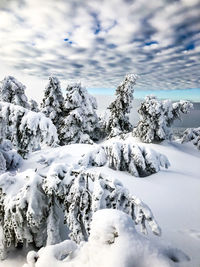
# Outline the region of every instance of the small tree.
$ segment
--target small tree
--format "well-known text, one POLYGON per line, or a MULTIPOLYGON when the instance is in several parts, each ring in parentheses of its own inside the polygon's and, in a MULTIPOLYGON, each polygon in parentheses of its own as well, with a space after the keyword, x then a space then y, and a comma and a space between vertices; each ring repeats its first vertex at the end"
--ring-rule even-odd
POLYGON ((5 79, 1 82, 0 89, 0 101, 2 101, 10 103, 21 106, 25 108, 30 109, 30 104, 29 106, 28 100, 25 94, 25 91, 26 87, 16 79, 15 78, 11 76, 8 76, 4 78, 5 79))
POLYGON ((116 95, 116 99, 111 103, 109 107, 110 111, 110 116, 107 121, 104 122, 105 126, 106 135, 110 137, 113 137, 118 135, 122 133, 126 133, 132 130, 132 126, 130 122, 129 121, 129 114, 132 107, 133 95, 134 90, 133 88, 136 82, 137 77, 138 76, 133 74, 129 74, 125 76, 125 80, 118 86, 115 95, 116 95))
POLYGON ((82 87, 80 83, 73 83, 75 84, 68 85, 66 90, 65 107, 65 117, 59 129, 60 135, 60 140, 61 144, 84 143, 92 143, 96 138, 96 130, 98 126, 98 118, 96 113, 97 105, 96 100, 93 96, 89 95, 86 89, 82 87))
POLYGON ((175 119, 180 119, 182 113, 186 114, 190 111, 193 106, 189 101, 182 101, 173 103, 169 100, 160 101, 154 96, 147 96, 144 101, 141 105, 138 111, 140 115, 140 120, 138 124, 133 131, 133 135, 140 138, 143 142, 150 143, 154 141, 161 141, 167 139, 171 139, 172 134, 171 131, 171 127, 175 119))
POLYGON ((50 77, 49 78, 49 82, 45 88, 44 97, 41 104, 41 112, 43 112, 46 116, 50 118, 56 127, 57 129, 58 135, 60 138, 60 126, 64 113, 64 97, 63 97, 60 85, 58 78, 52 76, 50 77))

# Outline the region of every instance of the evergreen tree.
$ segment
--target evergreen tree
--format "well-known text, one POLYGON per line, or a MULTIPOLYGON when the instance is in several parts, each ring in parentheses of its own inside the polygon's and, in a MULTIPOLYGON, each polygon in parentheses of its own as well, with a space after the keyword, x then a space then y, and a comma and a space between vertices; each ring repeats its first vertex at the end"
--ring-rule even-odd
POLYGON ((133 95, 134 90, 133 88, 136 82, 137 77, 138 76, 133 74, 129 74, 125 76, 125 80, 118 86, 115 95, 116 95, 116 99, 111 103, 109 107, 110 111, 110 117, 104 122, 104 126, 106 133, 107 136, 112 137, 116 136, 122 133, 126 133, 132 130, 132 126, 130 122, 129 121, 129 114, 132 107, 133 95))
POLYGON ((43 143, 50 145, 54 145, 57 141, 57 132, 55 127, 50 119, 45 117, 44 113, 37 113, 16 105, 11 104, 3 102, 0 102, 0 133, 2 133, 2 137, 11 141, 14 146, 23 157, 26 157, 27 154, 40 148, 40 144, 43 143))
POLYGON ((46 87, 44 93, 44 97, 41 104, 41 112, 43 112, 47 117, 51 119, 54 125, 56 126, 59 138, 60 140, 60 125, 62 121, 64 113, 64 97, 63 97, 60 85, 58 78, 52 76, 50 77, 49 78, 49 82, 46 87))
POLYGON ((8 76, 4 78, 5 79, 1 82, 0 89, 0 101, 2 101, 10 103, 21 106, 25 108, 30 109, 30 104, 29 106, 28 100, 25 94, 25 91, 26 87, 21 83, 11 76, 8 76))
POLYGON ((154 96, 147 96, 144 101, 141 105, 138 111, 140 115, 140 120, 138 124, 133 131, 133 135, 140 138, 143 142, 150 143, 154 141, 161 141, 167 139, 171 139, 172 135, 171 131, 171 127, 175 119, 180 119, 181 113, 186 114, 190 111, 193 106, 189 101, 182 101, 173 103, 169 100, 160 101, 154 96))
POLYGON ((66 90, 65 107, 65 117, 59 130, 61 134, 60 133, 60 138, 61 144, 84 143, 93 143, 93 140, 95 140, 97 135, 98 122, 98 118, 96 113, 97 105, 96 100, 93 96, 89 95, 86 89, 82 87, 80 83, 73 83, 75 84, 68 85, 66 90))

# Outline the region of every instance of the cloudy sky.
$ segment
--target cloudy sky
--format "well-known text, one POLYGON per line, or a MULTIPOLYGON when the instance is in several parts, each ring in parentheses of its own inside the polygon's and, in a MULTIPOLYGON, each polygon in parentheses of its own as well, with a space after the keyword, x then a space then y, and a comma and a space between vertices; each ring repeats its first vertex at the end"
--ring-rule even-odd
POLYGON ((93 92, 100 93, 111 93, 121 81, 126 73, 137 73, 139 77, 136 88, 137 93, 143 90, 159 91, 181 89, 181 94, 186 94, 189 99, 192 94, 200 97, 200 0, 91 0, 0 0, 0 81, 6 75, 11 74, 26 84, 28 88, 32 90, 32 94, 41 93, 43 84, 48 80, 48 76, 52 74, 65 81, 64 86, 71 81, 80 81, 93 92))

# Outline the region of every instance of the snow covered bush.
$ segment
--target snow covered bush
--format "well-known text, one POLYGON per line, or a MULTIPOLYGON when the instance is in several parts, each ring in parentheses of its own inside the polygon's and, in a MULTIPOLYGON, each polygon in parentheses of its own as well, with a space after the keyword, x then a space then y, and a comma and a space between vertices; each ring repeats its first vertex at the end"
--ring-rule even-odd
POLYGON ((133 135, 140 138, 143 142, 150 143, 154 141, 161 141, 167 139, 171 139, 172 134, 171 131, 171 127, 175 119, 180 119, 181 113, 186 114, 192 109, 193 105, 188 101, 182 101, 173 103, 169 100, 160 101, 154 96, 147 96, 144 101, 141 105, 138 111, 140 115, 140 120, 138 124, 133 131, 133 135))
POLYGON ((2 82, 1 80, 0 89, 0 101, 2 101, 10 103, 21 106, 25 108, 30 109, 30 104, 29 106, 28 100, 25 94, 25 91, 26 87, 16 79, 15 78, 11 76, 6 76, 2 82))
POLYGON ((134 176, 138 177, 142 177, 147 176, 160 171, 160 167, 169 168, 170 164, 166 156, 162 154, 158 153, 152 149, 135 143, 121 142, 108 142, 104 144, 106 145, 98 146, 89 153, 83 156, 79 164, 86 167, 97 166, 101 167, 108 163, 108 166, 113 169, 123 171, 127 171, 134 176))
POLYGON ((19 106, 3 102, 0 102, 0 132, 2 133, 2 137, 11 141, 14 146, 24 158, 29 152, 39 149, 41 143, 46 143, 44 144, 52 145, 57 142, 57 134, 56 129, 52 122, 49 118, 46 118, 44 114, 40 113, 33 112, 29 110, 19 106))
POLYGON ((49 78, 49 82, 46 87, 44 93, 44 97, 41 104, 41 112, 42 112, 48 117, 52 120, 57 129, 58 135, 59 137, 60 133, 60 127, 64 114, 64 97, 63 97, 60 85, 60 83, 57 77, 50 76, 49 78))
POLYGON ((22 159, 21 157, 17 152, 12 149, 12 145, 10 141, 8 140, 0 140, 0 174, 6 171, 7 170, 12 170, 17 169, 20 165, 22 161, 22 159))
POLYGON ((93 96, 89 95, 86 89, 82 87, 80 83, 73 83, 75 84, 68 85, 66 90, 65 105, 65 117, 60 128, 60 140, 61 144, 84 143, 93 143, 93 140, 96 140, 97 134, 98 122, 98 118, 96 113, 97 105, 96 100, 93 96))
POLYGON ((35 112, 39 112, 40 111, 38 107, 38 103, 34 100, 32 99, 28 102, 30 102, 30 110, 35 112))
POLYGON ((135 224, 140 225, 143 233, 147 233, 147 224, 154 234, 160 235, 160 229, 154 218, 150 209, 139 199, 130 194, 119 181, 110 178, 101 174, 83 171, 74 170, 68 171, 64 165, 60 164, 52 164, 47 174, 42 176, 32 170, 28 170, 25 172, 14 175, 6 173, 0 176, 0 236, 2 242, 0 244, 0 254, 1 258, 5 257, 6 252, 10 246, 19 246, 31 244, 38 247, 55 244, 62 240, 60 235, 59 220, 64 217, 66 225, 66 231, 71 239, 77 243, 88 239, 90 231, 90 225, 93 213, 100 209, 109 208, 121 210, 130 215, 135 224), (65 212, 62 216, 59 216, 58 209, 65 212))
POLYGON ((131 131, 132 130, 132 126, 130 122, 129 121, 129 114, 132 107, 133 95, 134 90, 133 88, 136 82, 137 77, 138 76, 133 74, 129 74, 125 76, 125 80, 117 87, 115 95, 116 95, 116 99, 111 103, 109 107, 110 112, 110 116, 107 121, 106 119, 104 122, 104 126, 105 130, 107 136, 112 137, 116 136, 122 133, 126 133, 131 131))
POLYGON ((182 143, 187 142, 193 141, 192 142, 196 147, 197 145, 197 149, 200 150, 200 127, 196 128, 189 128, 184 131, 183 136, 181 141, 182 143))
POLYGON ((74 266, 81 267, 86 266, 93 267, 97 267, 101 266, 106 267, 153 267, 157 266, 162 267, 169 267, 176 266, 175 263, 179 262, 188 261, 189 259, 184 253, 177 249, 157 245, 140 234, 136 231, 135 226, 130 216, 120 211, 109 209, 104 209, 94 213, 91 224, 91 230, 88 242, 83 243, 78 246, 73 242, 68 240, 56 245, 43 248, 37 252, 32 251, 27 254, 27 263, 22 267, 62 267, 60 266, 70 267, 74 266))

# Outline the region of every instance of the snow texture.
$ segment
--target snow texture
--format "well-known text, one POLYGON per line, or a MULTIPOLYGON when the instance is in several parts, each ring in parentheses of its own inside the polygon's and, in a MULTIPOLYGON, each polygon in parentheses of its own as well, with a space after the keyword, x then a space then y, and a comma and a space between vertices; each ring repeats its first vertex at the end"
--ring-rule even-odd
POLYGON ((148 143, 155 141, 161 141, 167 139, 172 139, 171 127, 175 119, 180 119, 181 113, 186 114, 192 109, 193 105, 188 101, 183 101, 172 103, 172 101, 168 100, 159 101, 155 96, 147 96, 144 101, 141 105, 138 111, 140 115, 140 120, 138 124, 133 131, 133 135, 140 138, 143 142, 148 143))
POLYGON ((70 267, 75 266, 80 267, 84 266, 91 267, 97 267, 101 266, 108 267, 152 267, 159 266, 166 267, 175 266, 175 263, 179 262, 188 261, 189 259, 184 253, 179 250, 167 247, 159 247, 144 237, 137 233, 133 222, 130 216, 120 211, 109 209, 104 209, 94 213, 91 225, 91 230, 88 242, 83 243, 78 246, 71 241, 67 240, 54 246, 48 246, 36 252, 32 251, 27 255, 27 263, 22 267, 59 267, 63 266, 70 267))
POLYGON ((115 170, 122 171, 127 171, 134 176, 139 177, 144 177, 160 171, 160 167, 169 168, 170 164, 166 156, 157 152, 150 148, 132 142, 120 141, 112 141, 114 142, 109 141, 103 145, 99 145, 88 153, 83 156, 78 165, 84 166, 87 168, 92 166, 96 166, 100 167, 106 164, 111 168, 115 170))
POLYGON ((112 137, 116 136, 120 134, 129 132, 132 130, 132 126, 130 122, 129 121, 129 114, 132 106, 133 96, 134 89, 133 88, 136 82, 137 76, 138 75, 132 74, 128 74, 127 76, 126 74, 124 81, 117 87, 115 95, 116 95, 116 99, 111 103, 109 107, 110 112, 110 116, 107 121, 106 119, 103 124, 104 124, 105 131, 106 136, 112 137))
POLYGON ((181 141, 182 143, 187 142, 193 141, 191 142, 196 146, 199 151, 200 149, 200 127, 196 128, 189 128, 184 131, 183 136, 181 141))
POLYGON ((82 87, 80 83, 73 83, 75 84, 68 85, 66 90, 65 105, 65 117, 61 126, 60 133, 61 131, 60 140, 61 144, 85 143, 92 144, 94 140, 98 140, 98 118, 96 113, 97 105, 96 100, 93 96, 89 95, 86 89, 82 87))
POLYGON ((11 141, 13 145, 24 158, 29 153, 40 148, 40 144, 43 143, 49 145, 54 145, 57 141, 57 132, 55 127, 50 119, 45 117, 44 113, 37 113, 16 105, 11 104, 4 102, 0 102, 0 131, 3 138, 11 141))
POLYGON ((26 87, 16 79, 15 78, 11 76, 6 76, 2 82, 1 80, 0 89, 0 101, 2 101, 10 103, 21 106, 25 108, 30 109, 30 106, 28 102, 28 98, 26 97, 25 92, 26 87))

